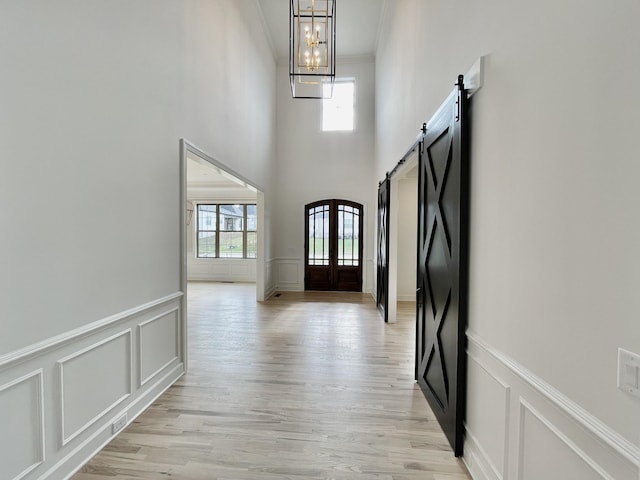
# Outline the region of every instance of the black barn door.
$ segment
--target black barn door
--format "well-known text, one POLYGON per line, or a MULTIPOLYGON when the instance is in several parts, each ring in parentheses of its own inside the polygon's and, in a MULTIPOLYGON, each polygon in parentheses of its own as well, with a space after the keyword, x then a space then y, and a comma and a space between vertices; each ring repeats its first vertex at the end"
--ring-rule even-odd
POLYGON ((376 299, 377 307, 383 316, 385 322, 388 322, 388 305, 389 283, 388 271, 389 263, 388 255, 389 249, 389 220, 390 214, 389 210, 390 198, 390 177, 388 173, 385 179, 379 183, 378 198, 378 231, 377 254, 377 294, 376 299))
POLYGON ((416 378, 457 456, 462 456, 466 389, 466 374, 465 333, 467 310, 468 167, 467 153, 466 96, 460 76, 458 86, 428 123, 419 156, 417 314, 416 378))

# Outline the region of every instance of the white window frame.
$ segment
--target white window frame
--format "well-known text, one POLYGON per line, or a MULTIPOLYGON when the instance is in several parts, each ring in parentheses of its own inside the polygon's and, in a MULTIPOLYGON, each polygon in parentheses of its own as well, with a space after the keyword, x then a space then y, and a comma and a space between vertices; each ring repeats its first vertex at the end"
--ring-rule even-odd
MULTIPOLYGON (((351 132, 355 131, 356 121, 356 78, 339 78, 334 82, 332 98, 324 98, 322 106, 322 132, 351 132), (352 101, 350 106, 351 110, 350 123, 341 124, 340 119, 341 115, 341 111, 349 108, 348 102, 340 103, 344 99, 341 90, 347 83, 353 86, 353 93, 351 99, 352 101)), ((331 88, 330 84, 327 84, 322 88, 327 89, 331 88)))

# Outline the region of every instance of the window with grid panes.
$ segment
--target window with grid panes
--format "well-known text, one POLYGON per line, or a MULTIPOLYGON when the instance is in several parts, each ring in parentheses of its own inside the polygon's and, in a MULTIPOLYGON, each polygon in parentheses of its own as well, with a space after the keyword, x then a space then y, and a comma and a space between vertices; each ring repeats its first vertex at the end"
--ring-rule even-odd
POLYGON ((256 258, 257 248, 257 212, 255 204, 197 204, 197 243, 196 254, 198 258, 256 258))

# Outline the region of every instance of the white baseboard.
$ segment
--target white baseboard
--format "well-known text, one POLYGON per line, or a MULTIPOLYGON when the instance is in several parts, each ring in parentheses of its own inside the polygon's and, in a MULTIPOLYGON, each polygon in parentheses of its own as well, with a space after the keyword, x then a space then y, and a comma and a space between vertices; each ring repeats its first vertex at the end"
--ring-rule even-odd
MULTIPOLYGON (((125 409, 120 411, 106 422, 93 436, 89 438, 52 469, 51 474, 55 472, 56 476, 65 475, 60 478, 68 479, 76 473, 93 457, 98 453, 116 436, 111 433, 111 426, 114 421, 126 413, 128 418, 127 427, 149 407, 185 373, 182 363, 175 367, 168 373, 161 378, 139 398, 125 409)), ((48 471, 40 480, 48 479, 50 475, 48 471)))
POLYGON ((474 480, 504 480, 504 477, 499 473, 491 463, 487 454, 472 433, 467 429, 465 433, 464 456, 463 460, 469 472, 474 480))
POLYGON ((408 302, 415 302, 416 300, 416 294, 414 293, 412 294, 398 294, 397 297, 397 301, 408 302))
POLYGON ((275 281, 277 286, 277 290, 282 291, 304 291, 304 262, 302 258, 276 258, 274 261, 274 265, 275 281))
POLYGON ((273 296, 277 291, 277 289, 275 286, 271 286, 265 293, 265 300, 267 300, 273 296))

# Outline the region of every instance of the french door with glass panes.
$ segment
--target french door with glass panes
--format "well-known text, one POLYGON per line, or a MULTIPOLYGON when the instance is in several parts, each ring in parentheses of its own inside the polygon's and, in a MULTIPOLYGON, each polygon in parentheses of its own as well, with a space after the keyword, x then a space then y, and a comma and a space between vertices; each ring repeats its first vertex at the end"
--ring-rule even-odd
POLYGON ((361 204, 344 200, 334 200, 317 201, 305 206, 305 290, 342 291, 362 291, 362 256, 363 208, 361 204))

